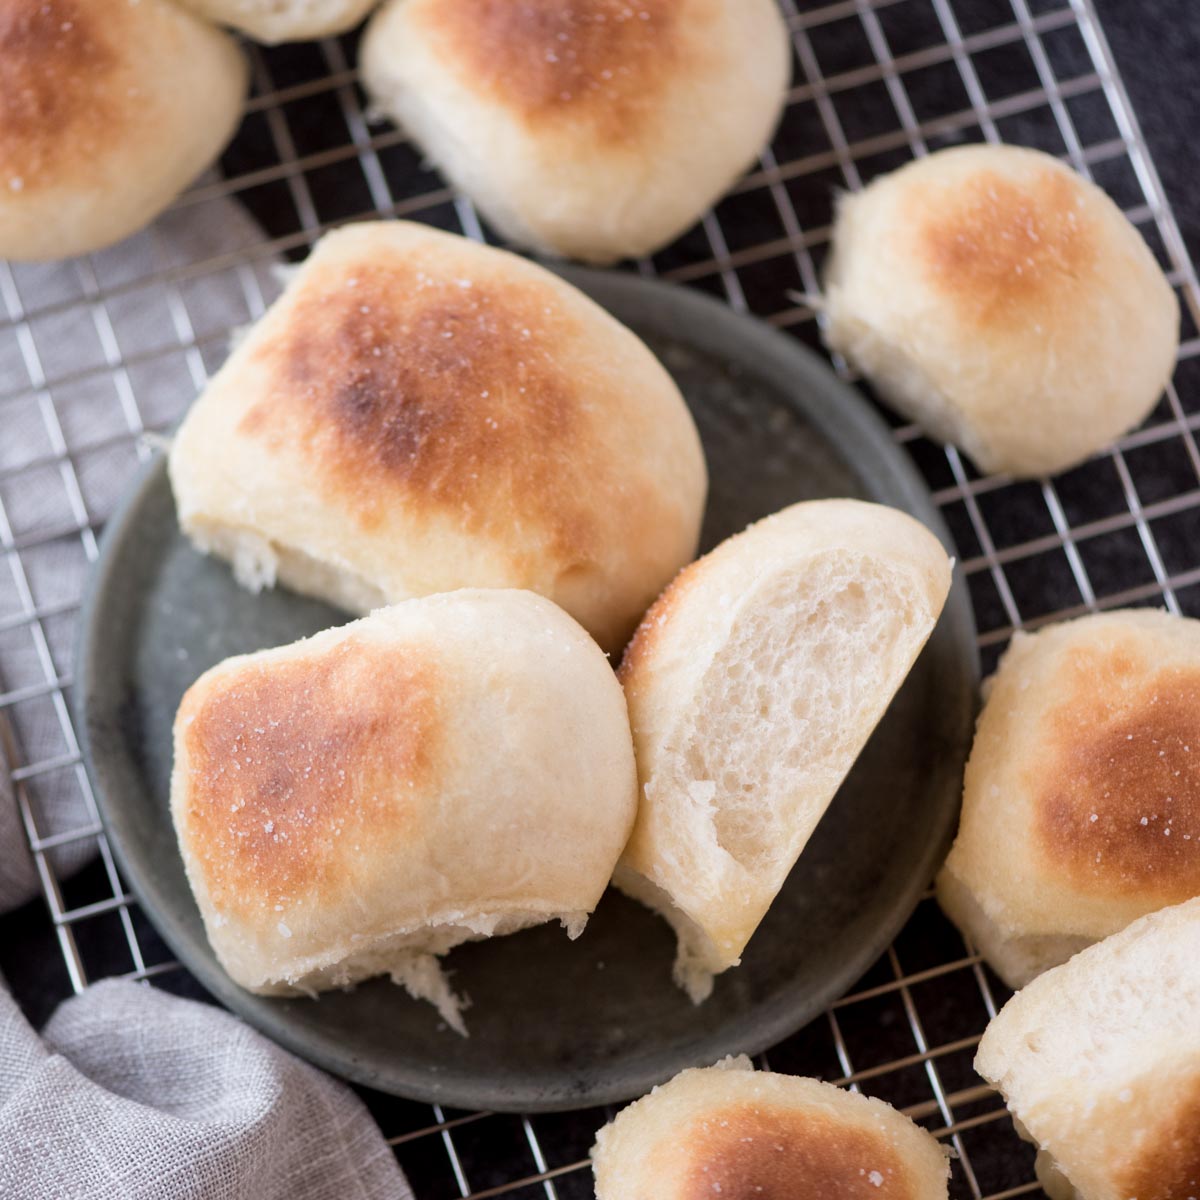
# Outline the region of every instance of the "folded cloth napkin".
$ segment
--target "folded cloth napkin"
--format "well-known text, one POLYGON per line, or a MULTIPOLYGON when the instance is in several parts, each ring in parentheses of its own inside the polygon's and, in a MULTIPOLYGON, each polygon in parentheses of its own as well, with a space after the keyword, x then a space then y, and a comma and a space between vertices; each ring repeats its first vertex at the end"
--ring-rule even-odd
POLYGON ((364 1105, 349 1089, 284 1052, 226 1012, 131 982, 103 981, 62 1004, 39 1038, 0 982, 0 1197, 28 1200, 411 1200, 411 1193, 393 1155, 364 1105))

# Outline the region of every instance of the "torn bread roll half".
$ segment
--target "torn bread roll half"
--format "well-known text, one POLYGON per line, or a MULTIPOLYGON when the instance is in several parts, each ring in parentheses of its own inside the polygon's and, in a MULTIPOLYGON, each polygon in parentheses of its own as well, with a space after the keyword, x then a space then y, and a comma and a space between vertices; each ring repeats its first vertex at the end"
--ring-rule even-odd
POLYGON ((890 508, 851 499, 799 503, 753 525, 683 571, 645 616, 620 667, 633 729, 641 795, 637 823, 613 880, 620 888, 663 914, 679 935, 675 979, 698 1002, 711 992, 713 975, 733 967, 936 624, 951 582, 950 562, 938 539, 912 517, 890 508))
POLYGON ((1170 284, 1140 233, 1102 190, 1048 154, 1015 146, 983 145, 940 150, 877 180, 839 203, 825 288, 827 342, 865 375, 884 400, 921 425, 931 437, 963 448, 983 471, 1040 477, 1062 471, 1112 443, 1148 416, 1170 378, 1178 349, 1180 307, 1170 284))
POLYGON ((558 919, 576 937, 607 884, 635 816, 636 778, 624 698, 604 654, 574 621, 546 599, 516 590, 464 590, 410 601, 295 644, 227 660, 204 674, 185 694, 176 719, 171 809, 187 873, 217 958, 236 984, 259 994, 313 993, 384 973, 437 1006, 449 1024, 463 1031, 459 1006, 435 960, 456 944, 558 919))
POLYGON ((711 1200, 722 1197, 751 1200, 797 1200, 801 1197, 843 1200, 946 1200, 949 1167, 945 1151, 930 1135, 885 1102, 812 1079, 753 1070, 745 1056, 723 1060, 711 1068, 688 1069, 620 1112, 598 1135, 592 1155, 597 1200, 711 1200))
POLYGON ((1142 608, 1090 615, 1027 633, 1018 632, 989 682, 965 775, 960 832, 938 879, 938 898, 944 910, 1011 987, 1019 988, 1043 971, 1151 911, 1200 895, 1200 621, 1142 608))
POLYGON ((201 549, 232 560, 239 580, 254 589, 277 582, 354 612, 461 587, 525 588, 546 596, 571 613, 609 651, 619 651, 653 598, 696 552, 708 481, 695 424, 673 380, 637 337, 560 277, 514 255, 418 225, 393 221, 353 225, 324 237, 278 301, 247 334, 193 406, 173 441, 170 475, 182 528, 201 549))
POLYGON ((1050 1200, 1189 1200, 1200 1195, 1200 898, 1146 916, 1035 980, 1011 998, 984 1033, 975 1062, 976 1071, 1002 1091, 1019 1133, 1039 1146, 1036 1172, 1050 1200))
POLYGON ((652 253, 692 226, 755 160, 780 118, 791 74, 791 39, 775 0, 391 0, 372 18, 362 44, 363 81, 375 104, 400 124, 453 184, 466 193, 499 231, 513 243, 551 253, 600 263, 652 253))
POLYGON ((0 259, 53 260, 90 253, 134 233, 154 219, 197 176, 215 160, 238 127, 248 85, 248 63, 234 40, 169 0, 5 0, 0 6, 0 259))

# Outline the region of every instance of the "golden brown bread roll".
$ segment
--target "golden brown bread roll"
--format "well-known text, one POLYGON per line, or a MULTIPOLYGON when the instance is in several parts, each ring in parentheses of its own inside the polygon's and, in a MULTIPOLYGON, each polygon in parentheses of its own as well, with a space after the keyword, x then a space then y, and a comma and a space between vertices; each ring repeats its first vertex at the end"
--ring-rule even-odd
POLYGON ((599 1133, 592 1155, 597 1200, 856 1200, 946 1200, 949 1169, 944 1151, 930 1135, 884 1102, 812 1079, 753 1071, 747 1058, 726 1059, 712 1068, 687 1070, 625 1109, 599 1133))
POLYGON ((119 240, 150 222, 188 183, 215 159, 238 125, 248 81, 246 61, 231 38, 165 0, 0 0, 0 257, 19 260, 55 259, 86 253, 119 240))
POLYGON ((552 603, 526 591, 469 589, 407 602, 292 645, 227 660, 204 674, 185 694, 176 719, 171 809, 185 864, 214 951, 235 983, 263 994, 312 993, 385 973, 438 1006, 447 1021, 463 1032, 458 1002, 438 970, 436 957, 461 942, 557 919, 576 937, 606 887, 636 807, 635 774, 624 697, 602 653, 580 627, 552 603))
POLYGON ((1037 1175, 1051 1200, 1189 1200, 1200 1195, 1200 898, 1146 916, 1038 978, 1013 997, 986 1029, 975 1062, 976 1070, 1002 1091, 1019 1133, 1039 1146, 1037 1175))
POLYGON ((841 201, 835 226, 825 294, 828 343, 867 376, 882 397, 936 438, 962 447, 984 471, 1037 477, 1061 471, 1107 445, 1147 417, 1170 377, 1178 348, 1179 307, 1173 291, 1143 238, 1104 192, 1047 154, 1012 146, 986 145, 947 149, 913 162, 841 201))
POLYGON ((608 651, 619 649, 654 596, 695 553, 708 482, 695 426, 673 381, 637 337, 559 277, 516 256, 411 223, 381 222, 351 226, 323 238, 281 298, 241 341, 188 414, 174 442, 169 467, 182 527, 202 548, 233 560, 240 580, 255 588, 277 581, 359 613, 401 599, 469 586, 529 588, 549 597, 577 618, 608 651))
POLYGON ((1146 913, 1200 894, 1200 622, 1153 610, 1125 610, 1087 616, 1015 637, 988 686, 966 772, 960 831, 938 881, 938 899, 1010 986, 1019 987, 1044 970, 1146 913))
POLYGON ((487 218, 512 242, 561 255, 599 262, 650 253, 689 228, 755 158, 779 119, 790 75, 790 39, 775 0, 392 0, 370 21, 361 55, 364 82, 375 103, 407 130, 450 180, 473 199, 487 218))

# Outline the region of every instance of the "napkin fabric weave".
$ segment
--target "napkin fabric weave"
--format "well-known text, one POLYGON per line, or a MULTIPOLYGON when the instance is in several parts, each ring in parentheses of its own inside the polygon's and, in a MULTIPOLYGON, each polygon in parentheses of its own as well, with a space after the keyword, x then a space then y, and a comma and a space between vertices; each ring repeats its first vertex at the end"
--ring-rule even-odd
POLYGON ((377 1200, 412 1200, 395 1158, 361 1101, 347 1088, 287 1054, 226 1012, 136 983, 107 980, 62 1004, 39 1039, 6 991, 0 986, 0 1196, 34 1200, 377 1200))

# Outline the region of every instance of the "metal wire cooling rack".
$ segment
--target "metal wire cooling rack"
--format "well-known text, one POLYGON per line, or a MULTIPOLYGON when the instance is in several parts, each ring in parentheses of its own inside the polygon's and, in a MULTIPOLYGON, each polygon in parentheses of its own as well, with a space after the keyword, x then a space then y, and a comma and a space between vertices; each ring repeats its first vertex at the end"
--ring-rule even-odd
MULTIPOLYGON (((0 430, 21 419, 40 431, 41 449, 0 437, 0 706, 15 734, 13 781, 65 966, 63 994, 105 974, 149 979, 185 993, 193 986, 149 928, 122 882, 97 819, 69 716, 70 635, 97 532, 125 481, 123 468, 146 454, 142 433, 169 428, 223 354, 231 328, 259 314, 273 286, 264 268, 281 257, 301 257, 318 233, 340 221, 374 214, 401 215, 484 237, 474 210, 424 167, 400 132, 368 119, 353 69, 354 38, 252 52, 256 88, 241 132, 222 162, 224 178, 194 187, 143 239, 144 255, 96 255, 73 264, 46 299, 46 277, 0 262, 0 430), (241 202, 263 226, 236 248, 179 258, 162 232, 198 220, 231 197, 241 202), (78 788, 89 818, 81 828, 47 832, 42 804, 51 787, 78 788), (161 342, 128 352, 123 324, 132 310, 161 316, 161 342), (62 856, 95 848, 99 862, 68 880, 62 856), (241 298, 213 311, 213 287, 241 298)), ((1184 343, 1176 380, 1149 421, 1112 451, 1044 485, 979 477, 954 450, 942 451, 902 424, 894 432, 916 459, 956 537, 975 607, 985 665, 991 667, 1013 630, 1099 607, 1148 603, 1200 616, 1200 347, 1197 281, 1089 0, 782 0, 793 34, 797 69, 785 120, 761 162, 695 231, 636 270, 699 286, 817 346, 815 314, 788 297, 817 291, 834 194, 931 150, 962 140, 1007 140, 1055 152, 1108 189, 1148 238, 1184 301, 1184 343)), ((926 897, 909 926, 854 990, 820 1019, 763 1057, 771 1067, 855 1086, 898 1105, 955 1149, 953 1196, 997 1200, 1034 1193, 1031 1150, 1017 1139, 996 1096, 971 1073, 973 1047, 1006 994, 926 897)), ((591 1196, 585 1155, 607 1110, 523 1118, 449 1111, 367 1094, 420 1200, 591 1196)))

